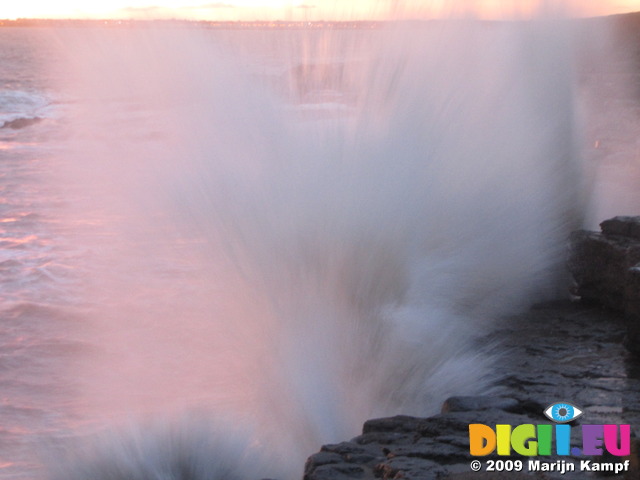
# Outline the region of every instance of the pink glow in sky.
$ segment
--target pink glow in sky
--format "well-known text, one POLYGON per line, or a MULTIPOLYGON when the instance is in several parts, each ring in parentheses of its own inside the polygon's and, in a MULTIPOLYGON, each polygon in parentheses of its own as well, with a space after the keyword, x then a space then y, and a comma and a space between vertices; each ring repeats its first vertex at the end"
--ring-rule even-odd
MULTIPOLYGON (((193 0, 79 0, 23 0, 14 2, 0 2, 0 18, 175 18, 201 20, 312 20, 336 20, 405 18, 430 18, 455 15, 474 15, 484 18, 508 18, 530 15, 542 0, 347 0, 224 0, 217 1, 193 0)), ((568 0, 562 3, 570 6, 572 16, 591 16, 630 12, 640 10, 640 0, 600 0, 596 1, 568 0)))

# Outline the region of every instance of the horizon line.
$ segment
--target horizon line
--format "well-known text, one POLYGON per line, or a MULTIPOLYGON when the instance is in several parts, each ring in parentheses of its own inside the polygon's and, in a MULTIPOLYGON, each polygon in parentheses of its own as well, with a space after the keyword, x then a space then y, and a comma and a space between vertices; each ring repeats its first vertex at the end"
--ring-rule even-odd
MULTIPOLYGON (((462 18, 414 18, 380 19, 326 20, 287 20, 283 19, 271 20, 264 19, 242 20, 223 20, 201 19, 175 18, 111 18, 107 17, 99 18, 81 18, 30 17, 0 18, 0 26, 6 26, 5 22, 14 24, 23 23, 114 23, 118 24, 129 23, 167 23, 240 25, 253 24, 284 24, 307 25, 332 24, 376 24, 399 23, 424 23, 438 21, 465 21, 470 19, 462 18)), ((640 10, 631 12, 581 17, 567 17, 568 20, 602 19, 607 18, 640 15, 640 10)), ((470 18, 485 23, 529 21, 531 18, 517 19, 492 19, 470 18)))

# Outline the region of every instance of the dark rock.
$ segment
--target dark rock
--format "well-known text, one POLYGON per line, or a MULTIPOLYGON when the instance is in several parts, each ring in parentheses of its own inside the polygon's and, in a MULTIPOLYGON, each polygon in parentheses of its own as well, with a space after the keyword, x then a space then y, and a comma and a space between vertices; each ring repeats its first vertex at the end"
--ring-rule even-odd
POLYGON ((382 445, 392 444, 404 444, 413 441, 414 435, 410 433, 386 432, 370 432, 351 439, 354 442, 363 445, 374 443, 382 445))
POLYGON ((373 467, 385 459, 385 455, 379 445, 364 446, 351 442, 340 442, 342 443, 324 445, 320 452, 310 456, 305 465, 304 480, 335 480, 354 479, 373 480, 373 467))
POLYGON ((640 263, 630 268, 628 272, 628 283, 626 287, 625 294, 626 303, 625 308, 626 313, 640 319, 640 263))
POLYGON ((450 412, 473 411, 490 409, 492 408, 507 411, 516 411, 519 406, 519 402, 515 399, 502 397, 480 396, 457 396, 448 398, 443 404, 441 412, 444 413, 450 412))
POLYGON ((356 454, 349 457, 347 461, 357 464, 374 465, 380 461, 380 456, 376 456, 369 454, 356 454))
POLYGON ((340 463, 344 461, 343 457, 339 454, 328 452, 324 452, 320 452, 315 454, 308 458, 305 465, 305 475, 313 471, 318 467, 323 465, 340 463))
POLYGON ((445 435, 467 436, 468 432, 469 424, 480 423, 488 425, 492 425, 504 423, 515 425, 525 423, 532 423, 530 417, 503 411, 496 409, 487 409, 489 410, 458 412, 454 412, 437 415, 423 420, 417 427, 418 432, 421 436, 428 437, 438 437, 445 435))
POLYGON ((373 475, 366 476, 366 472, 364 468, 355 464, 343 463, 337 464, 328 464, 319 466, 309 473, 305 473, 304 480, 337 480, 360 479, 369 479, 373 480, 373 475))
POLYGON ((605 220, 600 224, 601 230, 604 235, 614 235, 632 238, 640 240, 640 216, 618 216, 611 219, 605 220))
POLYGON ((338 444, 331 444, 325 445, 321 447, 321 452, 325 452, 336 453, 343 456, 357 455, 371 453, 376 450, 369 447, 359 445, 353 442, 342 442, 338 444))
POLYGON ((462 448, 465 453, 469 447, 469 442, 468 435, 462 436, 447 435, 443 435, 437 438, 438 442, 452 446, 462 448))
POLYGON ((629 237, 617 236, 609 236, 600 233, 584 231, 572 232, 570 239, 570 253, 568 265, 576 283, 575 294, 585 301, 598 303, 615 310, 624 311, 626 300, 627 286, 631 279, 630 269, 640 262, 640 241, 629 237))
POLYGON ((449 475, 442 477, 442 480, 522 480, 541 479, 546 480, 549 478, 543 473, 539 473, 533 474, 513 472, 466 472, 464 473, 458 473, 449 475))
POLYGON ((522 398, 520 399, 516 399, 518 403, 517 407, 509 410, 510 412, 524 415, 535 416, 545 409, 548 405, 544 405, 538 401, 528 398, 522 398))
POLYGON ((387 462, 377 465, 375 471, 383 480, 407 479, 408 480, 432 480, 448 472, 442 466, 435 462, 427 460, 399 456, 393 458, 387 462))
POLYGON ((421 439, 417 442, 411 445, 397 447, 388 456, 394 457, 397 456, 426 459, 444 465, 467 461, 470 460, 468 452, 469 444, 468 438, 458 437, 461 442, 448 443, 432 439, 421 439), (465 446, 459 445, 461 443, 465 446))
POLYGON ((366 434, 374 432, 386 432, 403 433, 416 431, 419 423, 424 421, 424 419, 410 416, 400 415, 392 417, 368 420, 364 423, 363 430, 363 434, 366 434))
POLYGON ((39 117, 35 117, 33 118, 19 118, 9 121, 5 122, 0 128, 4 128, 19 129, 25 128, 40 122, 43 119, 39 117))
POLYGON ((583 231, 573 232, 570 238, 570 253, 568 265, 576 283, 574 293, 584 301, 597 303, 615 310, 624 312, 628 319, 628 332, 626 345, 633 353, 640 354, 640 216, 619 216, 600 223, 602 233, 583 231))
MULTIPOLYGON (((495 391, 501 395, 448 398, 443 407, 443 413, 427 418, 400 416, 370 420, 364 425, 363 434, 347 442, 324 446, 319 454, 312 456, 305 470, 305 480, 361 480, 390 479, 437 480, 541 478, 547 480, 582 480, 585 472, 486 472, 487 460, 528 460, 514 452, 509 456, 499 456, 494 452, 479 459, 483 464, 483 472, 470 472, 470 462, 475 459, 469 453, 469 424, 478 423, 489 425, 502 424, 518 425, 548 423, 543 411, 551 403, 560 400, 571 401, 584 410, 584 414, 573 426, 582 421, 594 424, 640 424, 640 364, 629 363, 624 347, 620 344, 624 328, 619 315, 598 307, 567 301, 542 306, 512 318, 499 329, 487 335, 493 343, 499 342, 508 354, 495 365, 495 391), (627 368, 634 365, 638 370, 637 375, 627 368)), ((547 458, 551 462, 563 458, 553 455, 547 458)), ((572 433, 579 434, 579 428, 574 428, 572 433)))
POLYGON ((629 269, 629 281, 625 293, 626 304, 625 305, 625 312, 629 318, 627 325, 627 339, 625 344, 630 351, 636 355, 640 355, 640 263, 629 269))
POLYGON ((516 424, 530 422, 531 418, 506 411, 518 407, 516 400, 503 397, 452 397, 447 403, 455 409, 464 409, 464 411, 452 411, 429 418, 421 418, 409 416, 399 416, 369 420, 363 427, 363 434, 349 442, 325 445, 320 452, 310 457, 305 466, 304 480, 345 480, 349 478, 368 480, 375 478, 395 479, 434 480, 448 473, 449 466, 466 465, 471 459, 468 449, 468 429, 470 423, 509 423, 516 424))

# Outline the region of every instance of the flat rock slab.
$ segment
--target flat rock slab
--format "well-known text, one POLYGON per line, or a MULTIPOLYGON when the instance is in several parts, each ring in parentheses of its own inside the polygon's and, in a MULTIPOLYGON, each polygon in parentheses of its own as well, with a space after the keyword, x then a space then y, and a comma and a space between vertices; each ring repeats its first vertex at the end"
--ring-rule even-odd
MULTIPOLYGON (((479 458, 485 467, 489 459, 522 460, 526 466, 529 458, 514 454, 510 457, 472 457, 469 453, 468 427, 470 423, 497 424, 551 423, 543 415, 544 408, 557 401, 569 401, 584 410, 583 416, 572 424, 630 423, 635 435, 640 422, 640 390, 639 372, 622 343, 626 333, 622 316, 599 308, 568 301, 541 305, 524 314, 504 320, 503 326, 479 340, 483 344, 495 344, 500 353, 495 362, 495 386, 488 396, 453 397, 444 402, 441 414, 428 418, 420 418, 401 415, 366 421, 361 435, 342 443, 324 446, 321 451, 307 459, 304 480, 382 479, 433 480, 439 479, 462 480, 539 478, 550 479, 583 479, 589 475, 585 472, 526 472, 478 472, 471 472, 470 463, 479 458)), ((584 457, 563 457, 534 457, 551 463, 558 460, 577 463, 584 457)), ((635 471, 627 474, 627 478, 637 478, 635 471)))

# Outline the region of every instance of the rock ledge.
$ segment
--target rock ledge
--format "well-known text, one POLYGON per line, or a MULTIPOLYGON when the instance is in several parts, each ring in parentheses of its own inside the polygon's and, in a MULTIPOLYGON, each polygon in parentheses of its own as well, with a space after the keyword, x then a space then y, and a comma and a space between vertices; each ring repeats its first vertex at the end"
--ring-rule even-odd
POLYGON ((570 238, 568 266, 576 283, 572 292, 586 302, 596 303, 625 314, 627 318, 628 334, 628 346, 635 354, 640 354, 640 216, 618 216, 600 223, 601 232, 581 230, 572 233, 570 238))

